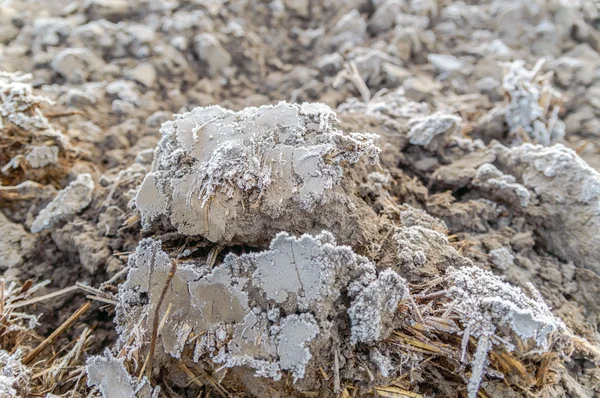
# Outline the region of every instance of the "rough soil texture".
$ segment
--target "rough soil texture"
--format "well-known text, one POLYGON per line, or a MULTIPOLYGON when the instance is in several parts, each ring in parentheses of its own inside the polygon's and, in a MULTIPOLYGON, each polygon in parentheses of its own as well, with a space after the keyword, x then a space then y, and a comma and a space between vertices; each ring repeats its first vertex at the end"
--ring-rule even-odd
POLYGON ((175 115, 175 121, 165 123, 161 129, 162 138, 157 147, 151 173, 147 174, 136 197, 135 204, 141 215, 143 228, 149 229, 159 224, 170 224, 181 234, 202 236, 213 242, 254 244, 282 230, 293 232, 332 230, 345 241, 356 242, 370 230, 369 225, 375 216, 363 201, 354 200, 342 183, 343 165, 357 163, 363 156, 369 164, 377 164, 380 149, 374 145, 376 135, 355 133, 346 135, 332 126, 335 121, 335 113, 326 105, 305 103, 299 106, 282 102, 273 107, 247 108, 240 112, 228 111, 220 107, 196 108, 190 113, 175 115))
POLYGON ((0 397, 198 397, 597 397, 600 389, 600 6, 594 0, 509 0, 461 1, 439 0, 228 0, 138 0, 12 1, 0 1, 0 397))

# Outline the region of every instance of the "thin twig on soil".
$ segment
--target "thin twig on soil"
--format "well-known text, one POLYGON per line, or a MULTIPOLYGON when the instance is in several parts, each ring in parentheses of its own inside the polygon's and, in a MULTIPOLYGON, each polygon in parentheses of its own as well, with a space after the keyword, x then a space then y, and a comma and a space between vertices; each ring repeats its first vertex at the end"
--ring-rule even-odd
POLYGON ((79 282, 76 282, 76 286, 80 289, 85 291, 86 292, 96 296, 103 297, 110 299, 114 299, 114 295, 108 292, 103 291, 99 289, 94 288, 90 286, 85 285, 79 282))
MULTIPOLYGON (((200 372, 202 373, 202 377, 222 396, 226 398, 230 396, 229 392, 222 386, 218 384, 214 378, 207 373, 207 372, 200 368, 200 372)), ((179 363, 178 365, 191 379, 199 380, 188 367, 183 363, 179 363)))
POLYGON ((123 176, 125 172, 124 170, 121 170, 117 175, 107 196, 104 202, 103 201, 103 206, 109 207, 107 206, 109 206, 116 191, 116 190, 121 182, 123 176))
POLYGON ((5 281, 4 279, 0 279, 0 312, 1 314, 4 310, 4 305, 5 301, 4 294, 5 281))
POLYGON ((61 334, 66 330, 80 317, 92 307, 92 301, 86 301, 83 305, 60 326, 49 336, 43 341, 30 353, 22 360, 23 364, 27 365, 61 334))
POLYGON ((111 305, 116 306, 118 303, 116 301, 112 300, 106 298, 93 295, 87 295, 86 298, 92 300, 102 302, 111 305))
POLYGON ((131 266, 127 266, 121 270, 108 280, 104 282, 99 286, 101 290, 105 288, 106 286, 110 285, 120 278, 120 277, 128 272, 131 266))
POLYGON ((220 253, 224 248, 224 246, 220 245, 216 245, 218 246, 213 247, 210 252, 207 259, 207 263, 208 267, 212 268, 216 262, 217 258, 220 253))
POLYGON ((353 83, 358 90, 365 104, 369 103, 371 99, 371 94, 369 89, 366 84, 362 78, 354 61, 350 61, 350 63, 345 64, 345 69, 340 72, 334 80, 333 85, 335 87, 339 86, 342 80, 345 79, 353 83))
POLYGON ((195 384, 201 387, 204 387, 204 384, 200 381, 200 377, 195 375, 191 371, 185 364, 181 363, 177 364, 183 372, 191 378, 190 383, 194 383, 195 384))
POLYGON ((337 395, 341 389, 340 375, 339 368, 339 345, 336 344, 336 347, 334 351, 334 391, 337 395))
POLYGON ((169 303, 169 304, 166 311, 165 312, 159 325, 158 332, 159 334, 162 330, 162 329, 164 326, 172 308, 172 303, 169 303))
POLYGON ((85 115, 83 112, 79 111, 68 111, 64 112, 60 112, 56 113, 44 114, 45 117, 50 118, 55 118, 69 116, 76 115, 80 115, 84 116, 85 115))
POLYGON ((177 267, 177 261, 173 260, 171 262, 171 268, 169 272, 162 291, 156 306, 153 322, 152 334, 150 348, 147 361, 148 365, 146 369, 148 379, 152 378, 151 377, 153 362, 154 351, 155 351, 159 323, 159 319, 160 309, 165 296, 169 287, 171 281, 175 274, 177 267))
POLYGON ((18 308, 29 305, 33 304, 53 298, 79 289, 77 286, 71 286, 66 288, 65 288, 45 295, 27 300, 15 303, 11 303, 8 305, 12 308, 18 308))

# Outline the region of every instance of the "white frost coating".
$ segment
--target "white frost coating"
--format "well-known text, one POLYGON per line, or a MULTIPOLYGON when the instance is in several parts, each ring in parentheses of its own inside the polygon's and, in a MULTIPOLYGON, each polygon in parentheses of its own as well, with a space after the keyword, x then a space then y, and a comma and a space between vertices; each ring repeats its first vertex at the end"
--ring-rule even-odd
POLYGON ((509 203, 519 203, 521 207, 525 208, 529 205, 531 194, 522 184, 517 183, 515 176, 504 174, 493 165, 486 162, 477 169, 475 177, 472 182, 473 185, 486 191, 509 203))
POLYGON ((428 148, 436 136, 448 133, 452 134, 456 132, 460 126, 462 119, 458 116, 447 114, 436 113, 428 116, 416 117, 409 120, 409 129, 408 136, 410 144, 422 146, 428 148))
POLYGON ((30 151, 25 158, 31 167, 36 168, 40 168, 51 165, 54 165, 58 163, 58 158, 59 148, 56 146, 45 146, 33 146, 30 151))
POLYGON ((311 314, 303 314, 297 315, 293 314, 282 320, 279 326, 274 328, 276 331, 277 351, 281 368, 285 370, 291 370, 295 381, 304 377, 305 373, 305 369, 312 357, 309 349, 304 345, 316 337, 319 332, 319 328, 314 318, 311 314))
POLYGON ((592 206, 594 210, 600 211, 600 174, 592 168, 571 149, 559 144, 547 148, 529 144, 525 144, 519 147, 511 148, 507 153, 506 161, 510 165, 518 163, 523 166, 528 166, 520 170, 524 185, 531 186, 542 199, 564 204, 574 201, 592 206), (557 189, 559 183, 565 189, 557 189))
POLYGON ((292 237, 285 233, 281 233, 274 238, 268 251, 253 253, 235 259, 243 269, 253 270, 251 282, 268 299, 287 307, 292 305, 302 311, 312 311, 319 320, 323 321, 331 310, 331 304, 341 295, 340 290, 348 286, 350 296, 353 300, 349 311, 352 327, 353 342, 377 342, 385 332, 386 325, 396 308, 398 301, 406 296, 408 291, 404 280, 391 270, 385 270, 378 277, 374 265, 365 258, 357 255, 348 247, 336 245, 333 235, 327 232, 323 232, 315 237, 304 235, 299 238, 292 237), (360 307, 369 304, 368 314, 361 313, 360 307))
POLYGON ((293 219, 281 216, 293 208, 298 212, 312 212, 317 204, 350 205, 352 200, 340 185, 343 174, 343 164, 354 164, 363 156, 371 163, 377 162, 379 150, 373 143, 377 136, 368 134, 344 134, 332 126, 336 121, 335 113, 325 104, 308 104, 298 105, 282 102, 277 105, 245 109, 237 113, 217 106, 195 109, 185 114, 175 115, 175 120, 164 124, 161 130, 163 136, 157 147, 152 173, 148 174, 136 198, 136 206, 140 210, 144 228, 150 228, 157 219, 165 219, 181 233, 191 235, 203 235, 214 241, 231 239, 239 234, 250 234, 243 240, 247 242, 263 239, 265 231, 273 228, 271 220, 275 219, 282 225, 281 229, 291 229, 293 219))
POLYGON ((430 229, 433 225, 426 225, 423 219, 420 223, 407 227, 399 228, 393 237, 398 247, 398 255, 401 264, 413 269, 421 267, 431 260, 428 256, 432 256, 444 255, 447 259, 459 254, 449 245, 447 237, 443 233, 430 229))
POLYGON ((533 352, 543 353, 549 349, 552 333, 565 331, 566 327, 561 320, 553 316, 550 310, 532 284, 527 284, 534 298, 528 297, 518 288, 505 283, 488 271, 471 266, 458 269, 448 268, 447 276, 450 283, 449 296, 455 300, 455 308, 461 315, 461 322, 464 328, 463 348, 471 335, 478 338, 478 344, 472 364, 472 373, 468 385, 468 398, 475 398, 484 373, 487 361, 487 355, 494 341, 491 336, 499 336, 495 344, 502 344, 506 350, 512 351, 518 340, 534 342, 537 349, 533 352))
POLYGON ((22 75, 15 73, 11 73, 0 71, 0 128, 3 128, 8 122, 16 125, 27 131, 49 128, 48 120, 38 111, 33 113, 32 109, 42 104, 53 105, 52 101, 45 97, 33 95, 33 88, 30 82, 33 76, 29 74, 22 75))
MULTIPOLYGON (((416 226, 418 226, 436 231, 447 231, 447 227, 444 221, 441 220, 432 216, 424 210, 415 208, 405 205, 406 209, 399 212, 401 225, 406 228, 416 226)), ((440 234, 442 241, 446 241, 444 235, 440 234)))
MULTIPOLYGON (((331 305, 340 295, 343 288, 348 287, 348 292, 353 301, 348 311, 351 321, 351 330, 353 342, 374 342, 380 340, 388 331, 386 327, 395 311, 399 300, 407 296, 408 291, 404 280, 391 270, 386 270, 377 276, 374 265, 365 258, 354 254, 350 248, 336 245, 333 235, 327 232, 323 232, 315 237, 304 235, 299 238, 292 237, 285 233, 281 233, 272 241, 268 251, 248 254, 235 259, 243 269, 252 270, 252 283, 266 298, 284 306, 313 312, 319 321, 325 321, 332 310, 331 305), (360 308, 369 305, 369 310, 364 313, 360 308)), ((235 257, 228 257, 225 262, 232 261, 235 257)))
MULTIPOLYGON (((550 336, 553 332, 565 330, 565 326, 561 320, 553 316, 550 309, 543 301, 531 284, 530 288, 535 293, 533 298, 526 296, 520 289, 502 281, 491 273, 476 267, 465 267, 459 269, 449 268, 447 274, 452 286, 449 291, 451 297, 457 300, 456 308, 462 313, 461 321, 472 336, 479 337, 483 335, 502 334, 501 327, 507 327, 519 337, 524 340, 531 339, 540 350, 545 352, 548 348, 550 336)), ((507 338, 512 339, 509 333, 507 338)))
POLYGON ((147 174, 140 187, 136 199, 136 205, 140 208, 145 209, 145 215, 150 219, 155 219, 167 211, 167 198, 160 187, 157 186, 155 174, 151 172, 147 174))
POLYGON ((524 144, 518 147, 508 148, 498 144, 491 149, 497 156, 496 163, 501 170, 516 177, 521 184, 536 194, 543 212, 544 226, 536 231, 550 251, 566 261, 572 261, 577 265, 590 269, 600 275, 600 174, 592 168, 572 150, 558 144, 546 148, 540 145, 524 144), (565 230, 572 232, 565 234, 565 230))
POLYGON ((28 74, 23 75, 16 73, 11 73, 0 71, 0 129, 13 125, 28 133, 27 140, 20 139, 19 141, 27 142, 12 158, 6 165, 0 165, 2 173, 9 174, 12 169, 17 169, 24 158, 32 168, 40 168, 58 163, 58 157, 59 149, 65 149, 69 147, 69 142, 66 136, 49 123, 40 108, 44 105, 53 105, 52 101, 46 97, 34 95, 31 83, 32 75, 28 74), (50 140, 54 145, 47 144, 50 140))
MULTIPOLYGON (((377 274, 376 267, 365 258, 354 253, 349 247, 337 245, 332 234, 325 231, 316 236, 304 235, 297 238, 282 232, 272 241, 269 250, 237 256, 228 254, 223 263, 213 268, 194 260, 180 261, 163 301, 173 305, 159 334, 160 349, 155 354, 157 366, 173 357, 179 360, 207 361, 232 369, 242 366, 254 369, 255 375, 280 380, 288 370, 296 381, 304 378, 307 368, 323 362, 322 353, 328 352, 334 338, 339 339, 332 323, 345 323, 350 316, 352 342, 374 343, 388 336, 399 300, 407 296, 408 289, 403 279, 390 269, 377 274), (191 334, 196 335, 193 358, 185 358, 184 350, 191 334), (350 310, 339 306, 344 302, 352 303, 350 310)), ((131 336, 140 328, 147 334, 138 336, 140 341, 147 340, 157 304, 172 263, 158 241, 145 239, 140 242, 135 254, 130 257, 127 281, 120 286, 116 317, 120 343, 126 350, 131 336)), ((158 315, 162 320, 167 310, 165 305, 158 315)))
POLYGON ((17 391, 14 386, 22 386, 26 384, 30 377, 31 370, 26 366, 21 363, 23 353, 20 349, 11 354, 4 350, 0 350, 0 398, 17 397, 17 391))
POLYGON ((133 397, 142 398, 153 398, 158 397, 160 387, 153 389, 145 376, 139 383, 133 379, 123 364, 124 358, 118 359, 113 356, 110 350, 106 349, 103 356, 95 356, 88 358, 86 365, 86 371, 88 379, 87 383, 88 387, 97 386, 104 398, 129 398, 133 397))
POLYGON ((85 173, 77 176, 76 180, 70 183, 67 187, 60 191, 54 199, 38 214, 31 227, 31 232, 37 233, 45 229, 50 229, 60 222, 80 212, 88 206, 92 200, 95 184, 90 174, 85 173))
POLYGON ((299 238, 293 237, 286 233, 280 233, 272 241, 268 251, 244 256, 238 259, 246 269, 255 269, 252 275, 252 283, 264 293, 267 299, 273 300, 280 304, 284 303, 290 298, 297 300, 299 308, 304 311, 311 309, 317 313, 323 309, 323 299, 327 302, 333 301, 340 295, 336 285, 340 287, 348 283, 351 274, 344 276, 342 272, 358 271, 366 278, 375 279, 375 267, 363 257, 355 255, 350 248, 336 245, 333 235, 327 232, 323 232, 315 237, 304 235, 299 238))
POLYGON ((299 301, 302 305, 302 309, 306 309, 324 294, 331 276, 331 271, 326 267, 330 266, 322 260, 324 253, 320 242, 307 235, 303 236, 300 240, 291 239, 287 234, 280 234, 272 241, 269 251, 259 253, 253 259, 257 267, 252 276, 253 283, 265 292, 267 299, 274 300, 278 303, 284 303, 291 294, 297 296, 299 301))
POLYGON ((372 282, 358 294, 352 303, 348 311, 351 324, 351 335, 350 342, 353 344, 360 342, 372 343, 381 340, 385 322, 391 322, 400 300, 408 297, 408 289, 405 280, 393 271, 388 269, 379 274, 378 279, 372 282))
POLYGON ((373 348, 370 352, 370 359, 378 368, 382 376, 386 378, 391 376, 395 368, 389 356, 382 354, 379 349, 373 348))
POLYGON ((561 99, 561 95, 551 87, 550 79, 551 74, 539 76, 540 69, 544 61, 540 60, 530 72, 524 67, 525 61, 518 60, 511 63, 505 63, 505 74, 503 79, 502 86, 510 99, 505 111, 505 119, 511 134, 525 133, 536 142, 546 146, 565 135, 565 124, 558 119, 559 106, 553 103, 561 99))
POLYGON ((488 353, 491 346, 489 339, 489 335, 483 333, 478 340, 477 346, 472 365, 472 369, 471 376, 467 385, 468 398, 477 398, 480 385, 484 375, 488 360, 488 353))

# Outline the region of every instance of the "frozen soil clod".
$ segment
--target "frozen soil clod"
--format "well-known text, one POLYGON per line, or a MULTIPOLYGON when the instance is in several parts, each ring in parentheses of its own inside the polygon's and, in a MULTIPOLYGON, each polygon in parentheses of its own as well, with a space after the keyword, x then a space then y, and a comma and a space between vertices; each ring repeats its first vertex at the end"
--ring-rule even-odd
POLYGON ((28 233, 22 225, 11 222, 0 213, 0 256, 3 260, 0 266, 0 270, 5 271, 11 268, 18 268, 24 263, 25 259, 33 254, 35 249, 36 237, 32 234, 28 233))
POLYGON ((522 183, 514 185, 513 191, 522 198, 527 197, 521 187, 525 187, 535 194, 539 203, 540 215, 532 211, 532 219, 541 226, 536 231, 550 251, 566 261, 573 261, 576 265, 587 268, 599 275, 600 243, 599 239, 600 223, 600 174, 585 163, 574 151, 559 144, 549 147, 543 147, 539 145, 525 144, 510 149, 498 144, 491 149, 497 156, 496 162, 501 169, 522 183), (572 231, 565 236, 564 230, 572 231))
MULTIPOLYGON (((514 135, 524 133, 535 142, 547 146, 564 136, 565 132, 565 125, 558 117, 562 97, 552 86, 550 82, 551 74, 540 75, 540 70, 544 60, 540 60, 531 71, 525 69, 523 61, 516 61, 505 65, 506 71, 504 75, 502 86, 510 100, 505 111, 505 120, 509 128, 509 133, 514 135)), ((518 141, 524 140, 517 136, 518 141)))
POLYGON ((460 125, 461 121, 459 117, 452 115, 435 114, 429 116, 412 118, 409 122, 410 129, 408 133, 409 144, 424 146, 425 148, 429 148, 434 137, 441 134, 445 134, 450 135, 456 131, 460 125))
MULTIPOLYGON (((447 276, 451 282, 450 297, 457 300, 458 310, 463 313, 462 321, 472 336, 479 337, 485 334, 492 335, 505 326, 518 337, 525 341, 531 338, 535 346, 543 351, 549 348, 549 335, 557 331, 565 330, 564 323, 554 316, 537 291, 531 286, 533 298, 529 298, 519 289, 504 282, 489 272, 476 267, 466 267, 458 269, 452 268, 448 270, 447 276)), ((509 345, 507 348, 511 351, 515 348, 509 345)))
POLYGON ((86 173, 80 175, 63 190, 59 192, 53 200, 38 214, 31 227, 31 232, 39 232, 45 229, 50 229, 59 223, 77 214, 87 207, 91 202, 95 185, 91 175, 86 173))
POLYGON ((490 194, 492 198, 501 200, 507 203, 518 204, 525 209, 529 205, 531 194, 526 187, 518 183, 513 175, 507 175, 498 170, 493 164, 485 163, 478 167, 475 175, 471 183, 476 187, 490 194))
POLYGON ((28 74, 11 73, 0 71, 0 144, 3 148, 0 157, 0 180, 1 184, 20 182, 28 180, 43 181, 61 176, 65 173, 61 168, 60 160, 64 160, 72 148, 67 137, 44 116, 41 108, 45 105, 54 105, 53 101, 46 97, 34 94, 34 90, 31 82, 32 76, 28 74))
POLYGON ((478 128, 494 130, 492 126, 505 123, 508 129, 508 137, 512 143, 533 142, 548 146, 565 136, 565 124, 558 116, 563 97, 557 90, 553 88, 551 82, 552 72, 542 74, 541 69, 544 59, 538 61, 532 70, 525 69, 525 61, 519 60, 504 64, 504 74, 502 82, 502 87, 505 95, 508 99, 508 103, 498 105, 490 110, 488 114, 481 118, 478 128))
MULTIPOLYGON (((318 367, 333 360, 332 346, 347 337, 352 344, 375 344, 389 336, 399 301, 407 297, 408 289, 403 279, 390 269, 378 272, 372 263, 345 246, 338 246, 331 233, 323 232, 317 236, 303 235, 299 239, 282 232, 274 238, 267 251, 240 255, 229 254, 222 264, 211 268, 201 261, 180 261, 158 316, 166 319, 159 338, 162 343, 159 365, 164 366, 175 358, 190 363, 207 363, 212 367, 227 367, 235 374, 245 368, 253 369, 256 375, 278 381, 287 371, 300 389, 315 386, 315 374, 318 367), (190 336, 198 336, 192 344, 190 336), (170 313, 165 312, 172 305, 170 313)), ((155 314, 156 306, 171 266, 169 256, 160 248, 160 242, 148 239, 141 242, 130 262, 131 269, 126 282, 120 289, 117 317, 121 348, 131 350, 129 338, 136 328, 146 331, 155 314)))
POLYGON ((274 106, 264 106, 235 112, 219 107, 197 108, 190 112, 176 116, 174 121, 164 124, 161 130, 162 138, 157 148, 152 170, 146 177, 136 198, 136 205, 141 214, 144 227, 150 228, 167 223, 184 235, 201 235, 214 242, 239 242, 250 243, 264 240, 279 231, 317 232, 323 228, 335 230, 336 236, 344 242, 355 242, 372 228, 362 223, 375 217, 365 205, 354 196, 348 182, 343 179, 346 165, 357 163, 361 158, 370 163, 377 162, 379 150, 374 144, 375 135, 354 133, 346 134, 335 128, 336 114, 324 104, 308 104, 298 105, 282 102, 274 106))
MULTIPOLYGON (((467 386, 467 391, 470 398, 475 398, 485 371, 488 353, 494 344, 502 345, 507 351, 514 351, 516 346, 523 342, 533 341, 533 349, 543 353, 549 351, 550 337, 566 330, 562 321, 554 316, 534 287, 530 285, 533 298, 527 297, 521 290, 501 281, 498 277, 477 267, 467 267, 459 269, 450 268, 447 274, 452 286, 449 290, 449 296, 455 300, 456 310, 460 313, 463 326, 463 347, 468 346, 468 341, 471 336, 478 338, 477 347, 472 364, 472 373, 467 386), (501 337, 494 341, 493 336, 501 337)), ((521 351, 520 355, 527 354, 521 351)))

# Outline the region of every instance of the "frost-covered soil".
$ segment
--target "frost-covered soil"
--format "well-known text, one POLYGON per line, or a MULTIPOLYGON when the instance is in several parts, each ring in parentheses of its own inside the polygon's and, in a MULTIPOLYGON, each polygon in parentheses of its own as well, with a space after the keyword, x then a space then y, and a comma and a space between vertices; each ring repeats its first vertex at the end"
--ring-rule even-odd
POLYGON ((600 392, 600 7, 594 0, 501 0, 479 1, 419 0, 187 0, 75 0, 68 4, 58 1, 0 0, 0 397, 406 397, 596 397, 600 392))

